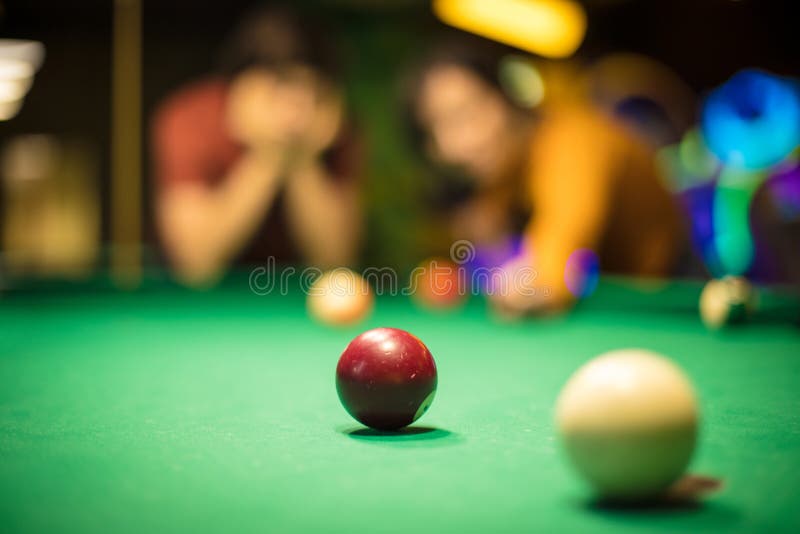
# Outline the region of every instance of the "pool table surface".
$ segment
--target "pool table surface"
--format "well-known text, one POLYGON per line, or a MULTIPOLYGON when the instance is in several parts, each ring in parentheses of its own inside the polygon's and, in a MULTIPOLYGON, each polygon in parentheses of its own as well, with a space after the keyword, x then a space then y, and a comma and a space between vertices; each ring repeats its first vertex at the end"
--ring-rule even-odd
POLYGON ((603 281, 595 295, 564 317, 514 323, 494 321, 480 298, 451 313, 423 312, 405 297, 380 297, 374 314, 357 328, 333 329, 308 320, 301 292, 261 296, 250 291, 246 277, 234 277, 215 289, 197 293, 156 280, 133 292, 115 291, 103 284, 20 289, 0 294, 0 532, 431 532, 440 533, 689 531, 800 532, 800 341, 795 300, 778 294, 762 298, 762 311, 750 325, 718 333, 706 331, 696 311, 701 284, 689 282, 645 286, 624 280, 603 281), (606 350, 640 346, 668 355, 688 372, 698 390, 702 415, 699 446, 689 471, 722 479, 724 487, 695 506, 617 508, 596 504, 564 461, 554 432, 553 406, 561 386, 581 364, 606 350), (343 410, 335 392, 334 371, 339 356, 351 337, 375 325, 411 330, 429 346, 439 367, 439 390, 431 408, 411 432, 386 435, 364 429, 343 410))

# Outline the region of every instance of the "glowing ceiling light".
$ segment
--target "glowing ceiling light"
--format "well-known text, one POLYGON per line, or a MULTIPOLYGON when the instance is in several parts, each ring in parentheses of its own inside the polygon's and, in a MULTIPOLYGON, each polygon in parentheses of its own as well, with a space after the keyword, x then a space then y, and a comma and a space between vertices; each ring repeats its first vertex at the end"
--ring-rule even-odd
POLYGON ((7 39, 0 39, 0 121, 11 119, 19 112, 25 97, 33 82, 34 76, 44 60, 44 47, 41 43, 34 41, 7 39))
POLYGON ((14 117, 18 113, 23 101, 22 99, 11 101, 0 101, 0 121, 4 121, 14 117))
POLYGON ((586 29, 586 15, 582 7, 576 2, 569 0, 433 0, 433 9, 437 16, 446 24, 510 45, 544 56, 554 58, 567 57, 574 53, 583 40, 586 29))
POLYGON ((28 40, 8 39, 0 39, 0 58, 20 61, 29 65, 35 71, 39 69, 44 59, 45 51, 44 45, 40 42, 28 40))

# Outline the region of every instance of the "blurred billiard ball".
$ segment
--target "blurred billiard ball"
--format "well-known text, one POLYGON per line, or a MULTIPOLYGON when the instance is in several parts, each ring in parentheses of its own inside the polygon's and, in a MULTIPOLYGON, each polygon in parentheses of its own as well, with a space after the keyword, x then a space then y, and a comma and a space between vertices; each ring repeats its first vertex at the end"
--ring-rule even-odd
POLYGON ((719 329, 725 326, 745 322, 755 311, 757 296, 752 286, 745 278, 737 276, 727 276, 720 279, 713 279, 704 286, 699 303, 699 308, 702 321, 709 329, 719 329))
POLYGON ((610 500, 635 501, 657 497, 684 473, 694 452, 698 422, 698 409, 693 387, 683 372, 667 358, 644 349, 624 349, 606 353, 595 358, 577 370, 562 389, 556 405, 556 424, 561 444, 570 462, 579 475, 587 481, 599 497, 610 500))
POLYGON ((311 317, 321 323, 333 326, 352 326, 366 319, 371 313, 374 303, 374 296, 368 282, 356 272, 345 268, 338 268, 325 273, 313 283, 308 292, 307 301, 308 312, 311 317))
POLYGON ((463 267, 446 258, 429 258, 419 264, 413 272, 410 285, 412 298, 415 303, 424 309, 443 310, 454 309, 465 302, 468 291, 466 284, 466 274, 463 267))
POLYGON ((365 332, 353 339, 341 355, 336 369, 336 387, 341 402, 350 415, 366 426, 380 430, 396 430, 411 424, 425 413, 431 404, 437 387, 437 372, 434 360, 429 350, 416 336, 397 328, 377 328, 365 332))

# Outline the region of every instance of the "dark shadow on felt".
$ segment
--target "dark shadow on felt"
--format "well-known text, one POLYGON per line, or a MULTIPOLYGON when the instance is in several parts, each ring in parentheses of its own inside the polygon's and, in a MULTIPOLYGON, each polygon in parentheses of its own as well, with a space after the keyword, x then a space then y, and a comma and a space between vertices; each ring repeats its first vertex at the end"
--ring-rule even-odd
POLYGON ((345 432, 349 437, 362 440, 383 441, 413 441, 443 439, 452 436, 451 432, 440 428, 420 426, 411 426, 393 431, 378 430, 370 428, 359 428, 351 429, 345 432))
POLYGON ((702 498, 718 491, 722 488, 722 481, 716 478, 699 475, 686 475, 677 481, 667 490, 663 494, 640 500, 593 499, 586 504, 588 508, 597 511, 635 514, 640 513, 646 514, 659 512, 670 513, 693 512, 702 510, 705 505, 702 498))
POLYGON ((451 445, 463 440, 460 435, 445 429, 428 426, 410 426, 394 431, 377 430, 365 427, 340 427, 335 430, 350 438, 359 441, 380 444, 400 446, 451 445))

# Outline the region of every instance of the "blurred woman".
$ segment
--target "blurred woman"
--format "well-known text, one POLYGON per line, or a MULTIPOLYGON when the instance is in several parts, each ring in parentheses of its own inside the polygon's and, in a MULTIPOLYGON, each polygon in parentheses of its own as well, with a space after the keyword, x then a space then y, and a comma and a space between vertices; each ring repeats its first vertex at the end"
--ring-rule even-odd
POLYGON ((272 256, 279 262, 301 261, 320 266, 342 265, 353 261, 359 241, 360 229, 353 137, 344 119, 345 110, 333 48, 319 28, 288 11, 272 9, 252 13, 233 34, 224 50, 222 73, 188 85, 163 102, 153 123, 157 221, 166 254, 178 277, 189 284, 211 284, 232 264, 264 263, 272 256))
POLYGON ((667 275, 683 249, 683 231, 675 204, 659 179, 652 146, 607 114, 597 109, 573 87, 544 84, 552 101, 533 110, 518 105, 501 82, 501 59, 510 51, 487 42, 464 38, 441 46, 424 62, 412 85, 411 112, 429 158, 440 165, 463 170, 470 179, 473 193, 447 213, 452 239, 468 239, 477 245, 490 245, 521 233, 525 242, 523 263, 532 267, 537 276, 527 289, 492 294, 495 304, 506 313, 548 312, 567 308, 575 298, 565 282, 565 269, 572 253, 583 248, 596 252, 604 271, 651 277, 667 275))

